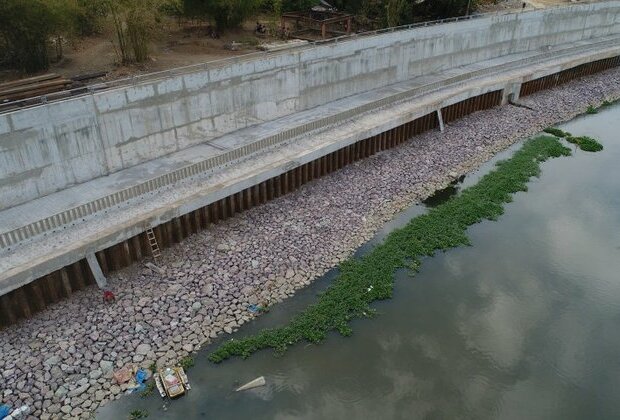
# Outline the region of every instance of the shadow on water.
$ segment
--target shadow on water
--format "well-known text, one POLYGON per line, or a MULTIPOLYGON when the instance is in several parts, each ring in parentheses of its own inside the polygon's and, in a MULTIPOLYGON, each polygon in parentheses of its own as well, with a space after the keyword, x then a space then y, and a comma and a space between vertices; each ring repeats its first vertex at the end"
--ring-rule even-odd
POLYGON ((462 175, 453 181, 446 187, 442 189, 435 191, 435 193, 426 199, 421 202, 428 207, 436 207, 439 205, 444 203, 454 196, 456 196, 460 190, 460 186, 466 178, 466 175, 462 175))
MULTIPOLYGON (((332 332, 321 345, 298 344, 278 358, 269 351, 258 352, 247 360, 233 359, 216 366, 207 360, 208 351, 216 348, 218 341, 196 355, 196 366, 188 372, 194 389, 163 411, 160 397, 129 396, 106 406, 97 413, 100 419, 123 419, 134 409, 148 410, 150 418, 277 419, 376 419, 447 418, 556 419, 617 418, 620 411, 616 390, 620 388, 620 334, 617 327, 620 320, 620 211, 620 142, 617 136, 620 120, 620 107, 614 105, 595 115, 582 116, 560 127, 577 135, 588 135, 600 139, 606 150, 595 154, 576 151, 573 157, 552 160, 542 165, 543 177, 530 181, 528 193, 517 193, 498 222, 483 222, 468 229, 473 246, 453 249, 425 260, 415 277, 403 269, 396 274, 394 298, 374 304, 378 317, 353 321, 353 336, 345 338, 332 332), (264 374, 267 386, 236 394, 235 387, 264 374)), ((333 270, 231 336, 236 339, 270 327, 282 325, 316 299, 338 273, 333 270)), ((365 254, 394 229, 475 182, 494 166, 489 162, 425 204, 410 207, 384 226, 356 255, 365 254)), ((497 156, 494 161, 510 156, 517 146, 497 156)))

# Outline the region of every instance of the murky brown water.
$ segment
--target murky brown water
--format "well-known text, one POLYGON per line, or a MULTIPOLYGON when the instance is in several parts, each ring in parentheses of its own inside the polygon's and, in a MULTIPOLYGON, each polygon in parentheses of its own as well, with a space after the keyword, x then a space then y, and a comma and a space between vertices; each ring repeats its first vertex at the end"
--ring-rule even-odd
MULTIPOLYGON (((424 261, 415 278, 403 271, 397 274, 393 299, 375 304, 380 315, 374 319, 353 322, 354 336, 345 339, 333 333, 322 345, 297 345, 278 359, 266 350, 246 360, 231 360, 215 366, 207 361, 203 350, 190 374, 193 389, 189 395, 168 405, 166 412, 158 395, 147 398, 130 396, 99 411, 98 419, 124 419, 132 409, 147 409, 151 418, 182 419, 204 418, 223 419, 440 419, 457 418, 480 419, 611 419, 620 417, 620 196, 620 105, 597 114, 579 118, 561 127, 574 134, 595 136, 605 145, 605 151, 593 154, 577 151, 573 157, 552 160, 543 165, 543 177, 530 183, 528 193, 518 193, 498 222, 485 222, 469 228, 472 247, 454 249, 424 261), (268 380, 265 387, 241 393, 232 392, 237 385, 262 375, 268 380)), ((316 298, 316 293, 328 286, 332 273, 237 332, 236 338, 266 327, 282 324, 316 298)), ((425 210, 415 205, 387 226, 377 237, 358 252, 366 251, 392 229, 425 210)), ((450 191, 474 183, 480 174, 472 174, 450 191)))

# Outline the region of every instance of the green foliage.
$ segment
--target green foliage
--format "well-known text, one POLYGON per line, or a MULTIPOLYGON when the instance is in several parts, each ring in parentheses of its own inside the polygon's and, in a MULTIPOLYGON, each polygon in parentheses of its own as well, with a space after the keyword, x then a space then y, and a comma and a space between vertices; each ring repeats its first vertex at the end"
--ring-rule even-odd
POLYGON ((186 356, 179 362, 179 366, 180 366, 185 370, 187 371, 188 370, 194 366, 194 359, 190 356, 186 356))
POLYGON ((159 11, 163 14, 167 16, 179 17, 183 16, 184 13, 183 0, 163 0, 159 7, 159 11))
POLYGON ((132 410, 129 414, 128 420, 136 420, 144 418, 146 418, 150 415, 149 414, 146 410, 132 410))
POLYGON ((477 5, 477 0, 434 0, 430 1, 425 1, 419 4, 415 2, 411 2, 415 14, 433 19, 441 19, 458 16, 462 16, 469 13, 470 15, 477 5))
POLYGON ((47 42, 56 25, 51 16, 51 12, 47 4, 41 0, 0 0, 0 41, 2 48, 3 60, 12 68, 27 72, 35 72, 47 69, 49 65, 48 47, 47 42))
POLYGON ((155 386, 155 384, 153 380, 152 380, 148 383, 147 383, 145 388, 140 394, 140 396, 144 398, 149 397, 153 393, 155 386))
POLYGON ((237 27, 241 25, 243 21, 253 16, 259 9, 264 0, 182 0, 186 14, 193 17, 207 17, 213 19, 218 29, 223 30, 237 27))
POLYGON ((406 0, 387 0, 385 7, 386 10, 385 15, 386 13, 385 19, 388 27, 392 27, 399 26, 401 22, 405 8, 407 4, 406 0))
MULTIPOLYGON (((404 25, 425 20, 433 20, 465 15, 476 10, 477 0, 429 0, 422 2, 414 0, 334 0, 329 2, 339 9, 356 15, 356 21, 363 27, 367 29, 404 25)), ((297 10, 307 10, 309 7, 305 7, 297 10)))
POLYGON ((149 13, 143 13, 139 8, 131 8, 128 14, 128 18, 126 22, 127 28, 127 32, 134 58, 136 62, 145 62, 148 58, 148 46, 150 35, 154 29, 154 21, 149 13))
POLYGON ((542 130, 545 132, 553 135, 557 137, 562 138, 570 137, 572 135, 571 134, 555 127, 549 127, 542 130))
POLYGON ((586 114, 594 114, 598 113, 598 109, 595 107, 591 105, 587 107, 586 114))
POLYGON ((282 6, 284 11, 304 11, 308 10, 319 3, 317 0, 282 0, 282 6))
POLYGON ((581 150, 589 152, 597 152, 603 150, 603 146, 596 140, 590 137, 586 136, 579 136, 577 137, 569 136, 565 138, 569 142, 578 146, 581 150))
POLYGON ((79 30, 79 18, 81 14, 80 6, 76 0, 44 0, 48 10, 48 18, 52 25, 51 34, 53 37, 53 42, 57 60, 60 60, 64 54, 64 49, 63 45, 66 39, 73 37, 79 30))
POLYGON ((569 142, 578 146, 582 150, 590 152, 595 152, 603 150, 603 146, 596 140, 590 137, 586 136, 572 136, 572 134, 568 132, 565 132, 560 129, 553 127, 549 127, 543 130, 545 132, 553 135, 560 138, 565 138, 569 142))
POLYGON ((158 25, 159 16, 163 2, 162 0, 105 0, 111 17, 115 32, 117 44, 115 44, 117 55, 123 64, 129 63, 135 61, 140 63, 147 60, 149 52, 148 46, 151 38, 155 32, 158 25))
POLYGON ((77 0, 78 9, 77 10, 76 23, 75 23, 78 35, 87 36, 93 35, 102 31, 105 18, 108 16, 109 9, 106 3, 106 0, 77 0))
MULTIPOLYGON (((48 69, 50 59, 48 50, 51 44, 55 48, 56 59, 61 59, 63 55, 63 46, 69 38, 81 33, 81 26, 85 12, 83 0, 1 0, 0 5, 0 47, 5 56, 0 58, 4 60, 9 67, 30 73, 48 69)), ((93 0, 94 4, 99 0, 93 0)))
POLYGON ((461 194, 430 210, 427 214, 414 218, 404 227, 391 233, 385 240, 368 254, 358 259, 352 258, 341 264, 340 273, 333 283, 320 297, 318 301, 293 318, 288 325, 279 328, 263 330, 256 335, 224 343, 208 357, 213 362, 218 363, 233 356, 247 357, 260 349, 271 348, 279 355, 291 345, 303 340, 315 343, 322 341, 330 331, 336 330, 346 337, 353 333, 349 324, 352 319, 372 316, 374 312, 369 305, 372 301, 391 298, 393 290, 393 277, 396 270, 409 267, 415 269, 420 263, 422 257, 431 256, 437 251, 470 244, 465 231, 469 226, 486 219, 495 220, 503 213, 503 204, 511 201, 512 193, 526 190, 529 178, 540 175, 540 163, 550 158, 570 155, 570 150, 562 145, 555 137, 541 136, 528 141, 511 159, 498 163, 497 168, 482 178, 478 184, 465 190, 461 194))
POLYGON ((602 102, 602 103, 599 107, 595 108, 594 112, 589 112, 591 107, 590 106, 586 112, 587 113, 593 114, 598 112, 600 110, 613 105, 619 101, 612 101, 606 100, 602 102))

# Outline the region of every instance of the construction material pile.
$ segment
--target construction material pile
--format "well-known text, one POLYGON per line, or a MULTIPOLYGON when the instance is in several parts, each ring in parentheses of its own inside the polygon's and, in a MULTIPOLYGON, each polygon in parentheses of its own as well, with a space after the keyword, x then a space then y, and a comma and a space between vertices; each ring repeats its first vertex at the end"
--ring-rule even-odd
POLYGON ((13 81, 0 84, 0 103, 15 101, 49 94, 69 89, 72 85, 73 81, 54 73, 50 73, 44 75, 23 79, 13 81))

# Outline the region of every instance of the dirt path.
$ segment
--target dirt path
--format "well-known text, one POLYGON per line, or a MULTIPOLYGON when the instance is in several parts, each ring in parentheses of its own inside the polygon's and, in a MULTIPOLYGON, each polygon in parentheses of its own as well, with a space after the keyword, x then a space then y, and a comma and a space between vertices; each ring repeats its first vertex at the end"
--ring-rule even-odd
MULTIPOLYGON (((64 47, 64 56, 62 60, 51 64, 49 72, 57 73, 69 78, 77 75, 104 71, 108 73, 107 80, 122 78, 131 75, 161 71, 249 53, 257 50, 256 46, 262 42, 268 42, 274 39, 267 37, 257 37, 254 33, 255 22, 248 22, 242 28, 224 33, 216 40, 207 35, 207 25, 179 24, 175 21, 169 21, 164 24, 159 33, 150 46, 150 58, 147 62, 128 66, 120 65, 115 46, 114 34, 110 31, 94 36, 68 42, 64 47), (226 48, 232 42, 239 43, 240 47, 234 51, 226 48)), ((0 73, 0 82, 18 79, 23 76, 16 72, 6 71, 0 73)))

